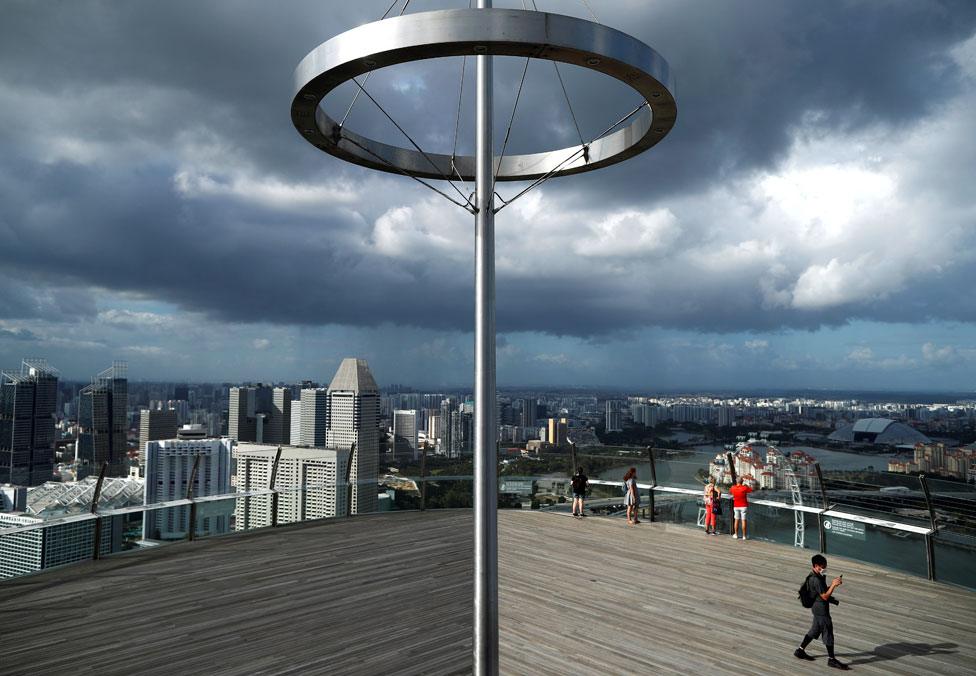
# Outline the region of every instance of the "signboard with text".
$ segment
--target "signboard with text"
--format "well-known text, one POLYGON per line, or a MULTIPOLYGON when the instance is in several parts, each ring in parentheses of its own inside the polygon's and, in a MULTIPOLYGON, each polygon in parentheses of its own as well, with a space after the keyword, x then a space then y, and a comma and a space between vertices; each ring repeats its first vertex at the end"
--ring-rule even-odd
POLYGON ((824 529, 830 533, 840 536, 854 538, 860 540, 865 540, 865 535, 866 529, 864 524, 853 521, 835 518, 824 519, 824 529))

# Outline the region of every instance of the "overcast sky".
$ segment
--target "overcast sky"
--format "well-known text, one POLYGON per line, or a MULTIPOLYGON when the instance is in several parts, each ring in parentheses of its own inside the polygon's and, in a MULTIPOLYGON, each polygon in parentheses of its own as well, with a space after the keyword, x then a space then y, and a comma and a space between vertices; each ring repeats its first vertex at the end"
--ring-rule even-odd
MULTIPOLYGON (((698 2, 691 0, 589 0, 599 20, 650 44, 668 60, 677 80, 678 121, 669 136, 649 152, 605 170, 549 181, 497 216, 498 376, 499 384, 655 388, 835 388, 976 390, 976 3, 968 1, 698 2)), ((440 387, 472 382, 473 216, 407 178, 355 167, 316 150, 299 136, 289 118, 293 69, 305 54, 332 36, 381 16, 389 1, 2 1, 0 23, 0 366, 15 367, 22 357, 45 357, 70 379, 86 379, 118 358, 129 361, 130 379, 198 380, 328 380, 343 356, 366 357, 380 383, 440 387)), ((439 59, 376 72, 367 88, 426 150, 451 152, 461 61, 439 59)), ((572 145, 577 133, 551 64, 535 60, 529 68, 508 152, 532 152, 572 145)), ((640 101, 613 81, 564 67, 565 86, 584 136, 594 136, 640 101)), ((501 146, 523 62, 500 58, 496 67, 496 149, 501 146)), ((390 142, 406 143, 364 97, 351 112, 347 127, 390 142)), ((458 150, 472 148, 473 68, 469 63, 458 150)), ((539 9, 592 18, 580 1, 538 0, 539 9)), ((407 12, 466 6, 467 2, 413 0, 407 12)), ((352 93, 346 85, 324 104, 342 114, 352 93)), ((509 198, 519 186, 505 183, 498 192, 509 198)))

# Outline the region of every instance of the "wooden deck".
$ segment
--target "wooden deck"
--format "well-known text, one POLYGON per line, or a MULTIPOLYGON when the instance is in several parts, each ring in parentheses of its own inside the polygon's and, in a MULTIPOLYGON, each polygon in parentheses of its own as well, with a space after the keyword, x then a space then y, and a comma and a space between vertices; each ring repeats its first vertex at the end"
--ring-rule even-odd
MULTIPOLYGON (((465 510, 397 513, 304 524, 159 548, 0 583, 0 674, 161 674, 468 673, 471 668, 471 513, 465 510)), ((628 673, 809 674, 827 671, 822 645, 812 644, 818 661, 804 664, 791 656, 810 615, 795 599, 795 590, 806 573, 811 552, 760 542, 706 536, 692 528, 646 523, 631 529, 618 519, 589 518, 579 521, 564 515, 505 510, 499 514, 501 672, 509 674, 624 674, 628 673)), ((976 671, 976 594, 830 556, 830 571, 846 574, 834 614, 838 656, 863 674, 970 674, 976 671)))

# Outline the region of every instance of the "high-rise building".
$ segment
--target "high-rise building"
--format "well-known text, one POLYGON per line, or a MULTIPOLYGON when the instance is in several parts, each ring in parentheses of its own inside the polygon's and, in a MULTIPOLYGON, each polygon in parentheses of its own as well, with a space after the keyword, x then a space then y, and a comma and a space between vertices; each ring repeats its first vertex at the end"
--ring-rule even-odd
POLYGON ((290 432, 289 436, 291 445, 301 445, 301 433, 302 409, 301 398, 292 400, 291 414, 290 419, 290 432))
MULTIPOLYGON (((281 447, 281 454, 273 487, 279 490, 277 510, 277 523, 281 524, 321 518, 347 515, 348 487, 346 483, 349 459, 349 449, 336 449, 281 447)), ((238 445, 234 452, 238 492, 243 493, 270 488, 272 467, 279 447, 245 443, 238 445)), ((243 530, 271 526, 273 500, 270 495, 256 495, 240 498, 236 501, 235 530, 243 530)))
POLYGON ((455 407, 453 400, 450 398, 445 398, 440 405, 440 426, 438 436, 438 444, 437 449, 440 454, 447 456, 451 456, 452 448, 452 434, 453 430, 452 423, 452 414, 455 407))
POLYGON ((451 449, 448 457, 457 458, 464 456, 473 455, 474 436, 473 413, 466 403, 451 412, 451 449))
POLYGON ((398 459, 411 460, 417 460, 419 456, 418 449, 418 419, 416 410, 394 410, 393 417, 394 456, 398 459))
POLYGON ((300 409, 301 407, 300 435, 297 440, 293 440, 293 445, 298 445, 312 447, 325 447, 327 436, 326 432, 328 419, 328 388, 310 388, 301 390, 300 409))
POLYGON ((616 400, 608 400, 606 403, 606 420, 605 422, 606 432, 618 432, 622 430, 620 406, 620 402, 616 400))
POLYGON ((565 418, 548 418, 548 428, 546 436, 546 441, 556 447, 565 447, 568 443, 568 420, 565 418))
POLYGON ((0 372, 0 482, 18 485, 37 486, 53 478, 55 427, 54 414, 57 406, 58 386, 58 372, 43 360, 25 359, 19 372, 7 371, 0 372))
POLYGON ((328 448, 343 449, 354 448, 351 460, 352 514, 376 512, 378 506, 377 479, 377 470, 379 451, 379 391, 365 359, 346 358, 342 361, 328 389, 327 432, 327 444, 328 448))
POLYGON ((534 399, 521 399, 522 404, 521 415, 521 427, 534 427, 536 422, 537 410, 537 401, 534 399))
POLYGON ((146 460, 146 444, 150 441, 176 438, 179 429, 176 410, 164 410, 144 409, 140 411, 139 456, 139 465, 144 467, 146 460))
POLYGON ((290 430, 292 395, 291 388, 279 387, 273 389, 272 406, 264 439, 264 443, 286 445, 290 444, 290 430))
POLYGON ((291 389, 284 387, 273 388, 267 385, 257 384, 230 388, 230 403, 228 407, 227 436, 236 441, 253 441, 271 444, 287 444, 291 431, 291 389))
MULTIPOLYGON (((185 499, 196 457, 201 458, 193 482, 193 497, 201 497, 231 493, 231 465, 233 442, 230 438, 185 440, 179 439, 148 441, 146 448, 145 504, 185 499)), ((180 540, 185 538, 189 525, 189 505, 145 512, 142 537, 149 540, 180 540)), ((199 518, 195 531, 201 535, 214 535, 229 532, 234 505, 232 501, 208 506, 207 512, 199 518)))
POLYGON ((119 477, 128 475, 127 441, 128 425, 127 419, 128 397, 127 366, 125 362, 115 361, 111 367, 97 374, 89 385, 79 392, 79 427, 77 453, 79 464, 94 474, 99 471, 103 463, 108 463, 107 476, 119 477))

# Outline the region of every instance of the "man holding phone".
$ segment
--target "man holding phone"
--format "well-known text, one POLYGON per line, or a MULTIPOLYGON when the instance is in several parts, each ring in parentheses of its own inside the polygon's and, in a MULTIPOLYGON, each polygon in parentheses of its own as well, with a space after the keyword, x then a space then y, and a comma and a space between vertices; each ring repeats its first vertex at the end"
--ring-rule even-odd
POLYGON ((805 652, 805 648, 815 639, 821 638, 828 653, 828 666, 843 670, 849 670, 849 666, 836 659, 834 652, 834 640, 832 622, 828 605, 840 603, 833 595, 836 589, 843 584, 842 575, 834 578, 829 587, 826 583, 826 578, 823 572, 827 566, 826 558, 820 554, 812 556, 812 571, 806 579, 807 592, 814 602, 811 608, 813 616, 813 624, 794 653, 797 658, 807 660, 815 659, 805 652))

